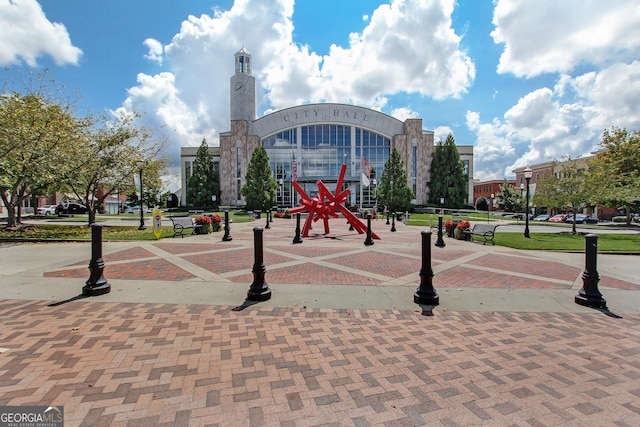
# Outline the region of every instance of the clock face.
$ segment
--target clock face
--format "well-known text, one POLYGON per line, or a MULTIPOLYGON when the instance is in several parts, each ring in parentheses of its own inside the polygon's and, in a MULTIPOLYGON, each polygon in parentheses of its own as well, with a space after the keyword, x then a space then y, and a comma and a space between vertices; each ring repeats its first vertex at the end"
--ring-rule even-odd
POLYGON ((246 91, 246 84, 242 82, 239 82, 235 84, 234 89, 237 92, 242 93, 246 91))

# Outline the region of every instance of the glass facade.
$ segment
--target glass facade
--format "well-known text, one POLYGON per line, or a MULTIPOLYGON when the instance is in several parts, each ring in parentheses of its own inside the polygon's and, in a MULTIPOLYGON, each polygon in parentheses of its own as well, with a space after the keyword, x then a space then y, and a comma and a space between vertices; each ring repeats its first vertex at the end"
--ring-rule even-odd
POLYGON ((375 204, 375 187, 390 153, 391 140, 381 135, 361 128, 343 125, 322 124, 291 128, 263 139, 262 143, 266 150, 270 160, 270 166, 278 184, 277 195, 277 205, 282 206, 297 206, 298 195, 291 186, 295 174, 298 182, 310 197, 318 193, 316 180, 321 180, 333 191, 342 165, 346 164, 345 184, 351 191, 350 204, 361 204, 360 196, 362 192, 362 205, 369 206, 375 204), (368 171, 370 186, 360 189, 362 170, 368 171))

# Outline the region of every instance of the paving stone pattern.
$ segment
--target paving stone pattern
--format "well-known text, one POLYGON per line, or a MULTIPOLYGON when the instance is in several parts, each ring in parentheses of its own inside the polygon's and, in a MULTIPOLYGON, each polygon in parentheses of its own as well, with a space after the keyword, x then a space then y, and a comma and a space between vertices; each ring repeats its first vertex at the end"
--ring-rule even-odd
POLYGON ((438 312, 432 318, 415 311, 342 310, 250 307, 238 312, 229 307, 193 305, 100 303, 94 299, 80 299, 52 307, 45 302, 6 300, 0 302, 3 329, 0 362, 0 405, 64 405, 66 426, 466 426, 471 425, 516 426, 636 426, 640 424, 640 315, 616 320, 600 314, 461 313, 438 312))
MULTIPOLYGON (((0 405, 65 405, 65 426, 392 426, 640 426, 640 314, 617 316, 607 312, 567 313, 452 312, 442 308, 432 312, 388 310, 276 307, 246 304, 240 307, 188 304, 117 303, 78 297, 63 302, 0 299, 0 405)), ((320 235, 320 224, 301 245, 293 245, 293 221, 277 221, 264 234, 266 278, 270 284, 393 286, 416 286, 422 258, 420 230, 397 223, 396 234, 379 220, 372 227, 383 238, 370 247, 363 244, 365 236, 331 224, 333 235, 320 235)), ((221 242, 222 233, 173 239, 105 246, 105 276, 111 281, 132 280, 140 290, 153 281, 168 281, 177 290, 199 280, 210 286, 252 282, 254 225, 263 226, 264 219, 251 224, 232 227, 233 242, 221 242)), ((437 288, 578 289, 582 271, 577 267, 512 250, 447 239, 447 248, 432 248, 433 284, 437 288)), ((81 285, 88 277, 87 262, 79 263, 77 258, 41 269, 43 278, 69 279, 81 285)), ((601 285, 609 289, 640 291, 640 281, 620 278, 601 277, 601 285)), ((305 292, 313 292, 314 286, 304 286, 305 292)))

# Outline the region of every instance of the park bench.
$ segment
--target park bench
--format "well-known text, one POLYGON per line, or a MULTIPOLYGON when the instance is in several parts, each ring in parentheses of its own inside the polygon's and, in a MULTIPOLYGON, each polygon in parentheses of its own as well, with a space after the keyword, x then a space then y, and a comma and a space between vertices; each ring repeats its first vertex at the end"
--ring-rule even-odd
POLYGON ((494 239, 495 231, 499 224, 489 224, 477 223, 470 229, 464 231, 465 234, 470 240, 473 235, 481 236, 484 240, 483 245, 490 241, 495 246, 494 239))
POLYGON ((192 218, 188 216, 180 216, 178 217, 169 217, 173 224, 174 233, 173 238, 177 235, 184 237, 184 230, 191 229, 193 230, 192 233, 193 234, 197 228, 201 228, 203 226, 199 224, 195 224, 192 218))

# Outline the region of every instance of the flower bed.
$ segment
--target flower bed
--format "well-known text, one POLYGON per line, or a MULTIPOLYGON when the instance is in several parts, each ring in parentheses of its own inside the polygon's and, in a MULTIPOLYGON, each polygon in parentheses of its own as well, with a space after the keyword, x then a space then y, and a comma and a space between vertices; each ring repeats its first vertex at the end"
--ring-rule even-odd
POLYGON ((221 227, 222 219, 220 215, 215 214, 210 217, 212 222, 211 221, 212 230, 213 232, 217 232, 221 230, 221 227))
POLYGON ((464 240, 468 237, 467 236, 464 231, 468 230, 471 226, 471 225, 469 221, 460 221, 456 226, 455 232, 454 233, 454 237, 459 240, 464 240))
POLYGON ((208 234, 212 231, 211 219, 210 217, 202 215, 203 216, 197 216, 194 220, 196 224, 201 225, 201 227, 195 229, 196 234, 208 234))
POLYGON ((291 218, 291 215, 288 209, 287 209, 283 211, 274 212, 273 215, 274 218, 291 218))

